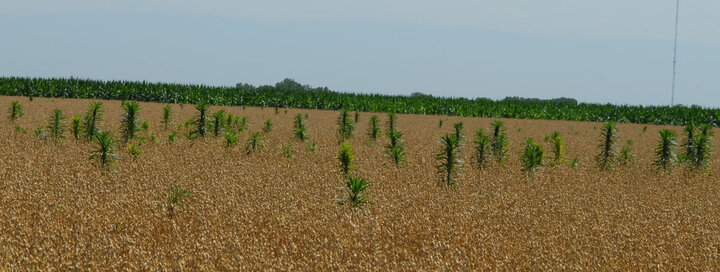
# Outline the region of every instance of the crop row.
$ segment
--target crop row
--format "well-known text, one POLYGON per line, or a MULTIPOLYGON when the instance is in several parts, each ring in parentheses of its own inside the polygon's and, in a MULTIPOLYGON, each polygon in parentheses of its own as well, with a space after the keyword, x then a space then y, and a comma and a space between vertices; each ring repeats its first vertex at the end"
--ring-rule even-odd
POLYGON ((373 94, 285 90, 269 86, 248 90, 231 87, 217 87, 202 85, 191 85, 122 81, 105 81, 57 78, 49 79, 38 78, 0 77, 0 95, 16 96, 99 99, 187 104, 207 103, 212 105, 275 107, 330 110, 338 110, 343 109, 368 112, 389 112, 407 114, 426 114, 477 117, 584 121, 679 125, 694 123, 710 124, 714 126, 720 125, 720 109, 708 109, 697 107, 640 106, 581 103, 577 105, 564 103, 519 101, 495 101, 487 99, 447 98, 427 96, 396 96, 373 94))

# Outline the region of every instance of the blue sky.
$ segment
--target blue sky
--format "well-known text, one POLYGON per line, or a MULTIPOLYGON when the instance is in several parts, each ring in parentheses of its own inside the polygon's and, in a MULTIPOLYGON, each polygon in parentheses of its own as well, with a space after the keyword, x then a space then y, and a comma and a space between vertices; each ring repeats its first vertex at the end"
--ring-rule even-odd
MULTIPOLYGON (((406 94, 417 91, 442 96, 485 97, 499 99, 508 96, 540 97, 574 97, 583 102, 656 105, 669 104, 670 98, 675 0, 636 0, 578 1, 574 0, 438 1, 411 0, 379 1, 314 0, 310 1, 269 0, 256 3, 241 1, 134 1, 71 0, 65 1, 35 0, 13 1, 0 0, 0 34, 0 76, 64 77, 157 81, 219 85, 233 85, 238 82, 272 84, 287 77, 312 86, 326 86, 337 91, 406 94)), ((679 81, 676 103, 720 107, 720 16, 720 1, 697 0, 681 2, 679 81)))

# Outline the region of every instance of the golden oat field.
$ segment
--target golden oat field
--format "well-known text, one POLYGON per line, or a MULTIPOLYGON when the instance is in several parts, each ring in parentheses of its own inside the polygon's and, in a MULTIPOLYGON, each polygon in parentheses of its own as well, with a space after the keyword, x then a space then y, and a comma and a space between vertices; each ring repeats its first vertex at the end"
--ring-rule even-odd
MULTIPOLYGON (((506 165, 493 164, 482 170, 473 165, 472 132, 478 128, 488 129, 493 119, 411 115, 398 115, 398 128, 403 134, 407 162, 397 168, 385 155, 386 135, 373 144, 365 133, 371 115, 378 114, 385 133, 387 114, 361 113, 354 137, 348 141, 355 151, 353 174, 369 180, 370 205, 359 211, 334 202, 344 183, 338 160, 337 111, 228 107, 210 106, 209 114, 222 108, 236 116, 247 117, 250 125, 235 148, 225 148, 222 136, 188 140, 177 128, 198 113, 192 105, 171 105, 174 120, 167 132, 160 123, 164 104, 140 103, 140 115, 158 139, 138 146, 143 153, 133 160, 122 143, 117 146, 119 160, 106 172, 88 158, 95 144, 75 141, 69 133, 61 143, 38 140, 32 132, 39 125, 46 125, 53 108, 61 109, 68 117, 64 122, 69 127, 71 115, 84 114, 91 100, 0 97, 0 250, 0 271, 46 270, 51 271, 154 270, 217 271, 242 270, 338 271, 459 270, 716 270, 720 265, 720 162, 715 155, 707 171, 690 173, 680 164, 668 175, 651 165, 659 129, 670 128, 683 140, 682 128, 632 124, 618 124, 619 141, 633 140, 636 164, 600 171, 592 159, 599 151, 601 123, 504 119, 510 144, 506 165), (545 166, 534 176, 521 171, 520 154, 527 136, 547 146, 541 139, 556 130, 564 137, 567 158, 579 158, 577 169, 566 163, 545 166), (435 167, 442 134, 453 132, 452 124, 461 120, 465 127, 464 164, 456 187, 442 186, 435 167), (297 114, 308 114, 308 134, 318 147, 313 153, 293 137, 293 118, 297 114), (266 118, 274 122, 273 132, 261 135, 264 150, 247 155, 243 146, 251 132, 260 132, 266 118), (191 193, 170 217, 163 206, 169 186, 178 185, 191 193), (7 117, 7 108, 14 99, 23 105, 25 115, 12 123, 7 117), (285 158, 283 148, 289 142, 295 154, 289 161, 285 158), (176 143, 168 142, 168 132, 179 131, 176 143), (17 125, 27 133, 15 131, 17 125)), ((121 101, 101 101, 105 109, 103 127, 120 139, 121 101)), ((712 140, 715 147, 720 146, 717 137, 712 140)))

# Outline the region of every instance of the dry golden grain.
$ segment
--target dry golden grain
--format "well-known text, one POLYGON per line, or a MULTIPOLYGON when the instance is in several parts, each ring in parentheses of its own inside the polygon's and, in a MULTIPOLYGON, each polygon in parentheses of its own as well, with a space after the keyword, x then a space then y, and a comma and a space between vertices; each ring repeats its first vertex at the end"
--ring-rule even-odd
MULTIPOLYGON (((711 176, 701 173, 689 175, 680 166, 672 174, 657 173, 650 164, 658 130, 665 128, 681 131, 679 127, 649 126, 644 134, 641 125, 619 124, 620 140, 634 140, 637 164, 600 173, 594 165, 600 123, 530 120, 505 120, 510 143, 508 164, 480 170, 472 165, 471 131, 489 127, 491 119, 443 117, 448 124, 460 121, 465 123, 465 164, 458 186, 450 188, 438 185, 434 161, 440 135, 451 132, 452 126, 437 128, 437 116, 398 115, 399 128, 404 134, 407 163, 398 168, 383 156, 387 137, 368 145, 364 119, 350 143, 356 152, 355 174, 369 179, 372 204, 356 214, 333 201, 343 183, 337 160, 336 112, 292 109, 278 115, 271 109, 211 106, 210 113, 222 108, 236 116, 248 117, 250 129, 240 133, 242 142, 261 128, 264 120, 271 119, 276 126, 271 134, 263 136, 265 150, 247 155, 241 145, 226 150, 223 139, 210 137, 190 142, 180 134, 176 143, 171 145, 161 124, 162 104, 141 103, 141 119, 149 121, 159 143, 141 145, 142 153, 134 162, 121 145, 118 149, 121 159, 105 174, 87 158, 93 145, 67 139, 58 145, 34 139, 32 129, 44 123, 51 110, 58 107, 69 116, 84 113, 89 100, 0 97, 0 107, 9 106, 11 100, 20 100, 27 114, 15 123, 28 130, 28 134, 17 133, 6 117, 0 123, 0 270, 310 270, 566 270, 713 270, 720 266, 720 187, 716 173, 720 173, 718 155, 712 159, 711 176), (555 130, 561 132, 566 144, 567 158, 579 157, 580 165, 575 170, 566 164, 545 167, 533 178, 520 171, 519 153, 526 136, 539 139, 555 130), (296 113, 309 113, 308 132, 320 149, 313 153, 292 137, 292 120, 296 113), (171 184, 187 188, 191 195, 171 219, 160 203, 171 184), (297 153, 287 162, 281 147, 288 142, 297 153)), ((104 128, 119 134, 122 109, 119 101, 102 101, 106 108, 104 128)), ((195 115, 194 107, 173 105, 174 117, 173 129, 195 115)))

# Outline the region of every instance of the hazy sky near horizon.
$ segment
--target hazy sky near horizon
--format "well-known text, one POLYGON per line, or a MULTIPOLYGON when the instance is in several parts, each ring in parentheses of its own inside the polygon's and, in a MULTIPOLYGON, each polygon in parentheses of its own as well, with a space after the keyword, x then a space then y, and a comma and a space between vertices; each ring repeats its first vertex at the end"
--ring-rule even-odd
MULTIPOLYGON (((454 0, 440 1, 418 0, 311 0, 303 1, 281 0, 251 1, 221 0, 199 1, 177 0, 140 0, 118 1, 94 0, 0 0, 0 76, 74 77, 109 80, 139 80, 233 86, 238 81, 257 85, 274 83, 288 77, 313 86, 325 86, 337 91, 397 94, 420 92, 443 96, 484 97, 498 99, 508 96, 548 98, 566 96, 585 102, 654 105, 670 104, 675 0, 616 0, 594 1, 560 0, 454 0)), ((720 0, 681 1, 678 88, 675 103, 720 107, 720 0)))

